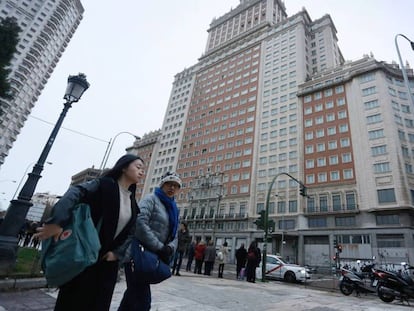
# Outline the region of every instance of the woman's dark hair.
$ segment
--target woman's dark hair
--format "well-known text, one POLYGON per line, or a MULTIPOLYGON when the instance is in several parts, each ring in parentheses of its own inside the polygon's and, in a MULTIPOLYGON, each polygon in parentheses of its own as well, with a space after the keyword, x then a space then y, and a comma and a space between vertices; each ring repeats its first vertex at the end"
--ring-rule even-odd
POLYGON ((118 160, 112 168, 103 175, 105 177, 109 177, 118 180, 121 176, 123 172, 123 169, 127 168, 132 162, 139 159, 140 160, 144 163, 143 159, 139 156, 130 154, 127 154, 118 159, 118 160))

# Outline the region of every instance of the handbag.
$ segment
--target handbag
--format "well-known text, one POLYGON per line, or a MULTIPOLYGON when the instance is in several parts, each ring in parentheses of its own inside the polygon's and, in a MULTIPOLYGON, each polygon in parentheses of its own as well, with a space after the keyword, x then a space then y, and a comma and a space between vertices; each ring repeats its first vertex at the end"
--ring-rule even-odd
POLYGON ((138 240, 134 237, 131 243, 131 270, 132 282, 140 284, 157 284, 171 277, 171 271, 169 266, 161 260, 158 255, 144 248, 138 240))
POLYGON ((95 227, 90 214, 90 208, 88 204, 80 203, 75 206, 72 213, 72 218, 69 224, 65 226, 57 241, 52 237, 42 242, 42 254, 41 265, 46 279, 49 286, 54 286, 58 287, 66 283, 74 278, 89 266, 97 262, 98 257, 101 246, 98 233, 101 222, 101 219, 98 225, 98 231, 95 227))

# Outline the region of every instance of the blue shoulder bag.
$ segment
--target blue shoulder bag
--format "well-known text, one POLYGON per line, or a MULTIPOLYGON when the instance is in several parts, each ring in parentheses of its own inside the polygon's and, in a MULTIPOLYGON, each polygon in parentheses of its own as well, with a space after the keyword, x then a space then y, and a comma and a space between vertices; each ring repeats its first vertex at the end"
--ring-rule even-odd
POLYGON ((63 228, 63 231, 59 237, 58 241, 55 241, 53 237, 42 242, 42 258, 41 262, 43 271, 49 286, 59 287, 71 280, 79 274, 89 266, 97 262, 99 253, 101 246, 98 233, 101 222, 101 220, 98 225, 98 231, 95 227, 90 214, 90 208, 88 204, 80 203, 73 208, 72 221, 68 225, 63 228))
POLYGON ((161 282, 171 277, 171 272, 170 267, 159 258, 158 255, 144 248, 135 236, 131 243, 131 263, 127 265, 127 269, 130 269, 131 281, 137 284, 143 283, 146 284, 156 284, 161 282))

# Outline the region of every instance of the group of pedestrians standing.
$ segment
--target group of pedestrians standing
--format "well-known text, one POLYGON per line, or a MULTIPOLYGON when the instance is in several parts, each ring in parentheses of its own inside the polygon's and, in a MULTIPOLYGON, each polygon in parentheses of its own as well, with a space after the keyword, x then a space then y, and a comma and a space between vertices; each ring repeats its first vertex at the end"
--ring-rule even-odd
MULTIPOLYGON (((212 240, 208 240, 207 244, 201 239, 194 247, 194 256, 195 262, 194 273, 197 274, 211 275, 216 259, 218 263, 218 277, 221 278, 223 277, 224 264, 228 261, 228 252, 227 242, 223 243, 218 252, 217 252, 214 244, 212 240), (201 271, 204 263, 204 273, 201 271)), ((190 271, 191 267, 191 263, 187 266, 188 270, 186 271, 190 271)))
POLYGON ((254 283, 256 279, 256 269, 259 265, 261 261, 261 251, 258 247, 256 242, 252 241, 247 251, 243 242, 237 251, 235 255, 236 259, 236 275, 237 279, 242 279, 245 277, 248 282, 254 283))

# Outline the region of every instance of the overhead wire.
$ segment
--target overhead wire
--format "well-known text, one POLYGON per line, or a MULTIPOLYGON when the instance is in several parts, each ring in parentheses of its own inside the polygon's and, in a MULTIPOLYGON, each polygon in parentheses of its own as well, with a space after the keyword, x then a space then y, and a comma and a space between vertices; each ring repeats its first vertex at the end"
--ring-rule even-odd
MULTIPOLYGON (((93 139, 99 141, 106 143, 110 143, 111 142, 100 138, 99 138, 83 133, 79 131, 68 128, 62 126, 61 128, 79 135, 93 139)), ((48 121, 32 115, 29 115, 29 117, 45 123, 53 126, 55 124, 53 123, 48 121)))

